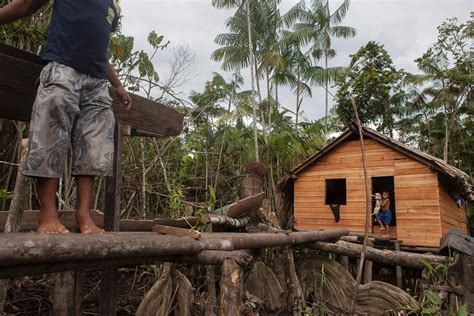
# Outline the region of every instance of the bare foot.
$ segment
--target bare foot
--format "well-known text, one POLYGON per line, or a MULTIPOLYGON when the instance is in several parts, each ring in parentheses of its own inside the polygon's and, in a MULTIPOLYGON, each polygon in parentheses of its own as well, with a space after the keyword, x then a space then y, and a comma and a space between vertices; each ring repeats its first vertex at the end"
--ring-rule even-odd
POLYGON ((37 228, 37 232, 43 234, 60 234, 69 233, 69 230, 60 222, 58 217, 57 214, 43 214, 40 212, 38 216, 38 220, 39 224, 37 228))
POLYGON ((104 230, 96 226, 96 225, 92 219, 89 212, 76 212, 76 222, 79 229, 82 234, 103 234, 104 230))
POLYGON ((384 231, 385 229, 386 228, 382 227, 377 230, 379 231, 384 231))

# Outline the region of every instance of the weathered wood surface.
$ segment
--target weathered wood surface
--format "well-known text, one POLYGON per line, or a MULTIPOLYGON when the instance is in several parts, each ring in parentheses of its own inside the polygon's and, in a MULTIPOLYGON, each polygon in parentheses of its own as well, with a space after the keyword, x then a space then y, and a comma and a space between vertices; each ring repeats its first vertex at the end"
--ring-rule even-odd
POLYGON ((189 237, 195 239, 200 239, 202 234, 198 231, 190 229, 186 229, 169 226, 161 225, 156 225, 152 227, 152 231, 158 233, 166 235, 172 235, 176 236, 189 237))
MULTIPOLYGON (((105 190, 104 223, 103 227, 107 231, 119 231, 120 217, 121 184, 122 172, 122 162, 123 136, 124 132, 121 124, 116 122, 114 126, 114 146, 112 176, 106 178, 105 190)), ((117 287, 117 282, 116 278, 117 272, 116 267, 104 267, 101 274, 100 303, 99 311, 101 315, 108 316, 112 316, 116 315, 117 287)))
POLYGON ((242 250, 234 251, 224 251, 204 250, 196 254, 174 255, 140 256, 118 258, 103 259, 97 260, 93 259, 87 260, 67 261, 56 263, 43 263, 12 265, 0 266, 0 279, 9 279, 18 277, 39 275, 57 272, 75 271, 77 272, 85 270, 94 270, 106 268, 112 268, 141 265, 142 264, 154 264, 157 262, 165 262, 184 263, 204 265, 214 265, 221 266, 225 258, 232 258, 242 266, 248 266, 252 261, 253 257, 251 252, 242 250))
MULTIPOLYGON (((20 171, 26 162, 27 140, 23 139, 21 142, 20 149, 21 156, 20 161, 20 168, 18 168, 13 196, 10 205, 8 216, 5 221, 5 227, 4 231, 7 233, 18 232, 19 230, 23 211, 26 207, 26 203, 29 196, 28 187, 30 182, 28 178, 22 175, 20 171)), ((4 311, 4 309, 6 298, 10 284, 10 280, 0 280, 0 316, 4 311)))
MULTIPOLYGON (((0 43, 0 118, 22 121, 29 121, 30 119, 32 106, 36 95, 36 83, 42 68, 41 62, 37 56, 0 43)), ((181 132, 184 115, 171 108, 164 105, 147 99, 137 95, 131 94, 133 105, 132 110, 128 111, 122 106, 115 92, 111 88, 110 93, 113 100, 113 108, 116 120, 120 123, 148 132, 158 135, 167 136, 177 135, 181 132)))
POLYGON ((72 271, 67 271, 69 272, 56 273, 54 277, 54 287, 52 295, 53 307, 53 315, 76 316, 82 315, 81 309, 82 305, 83 277, 82 272, 72 271))
MULTIPOLYGON (((17 264, 58 262, 83 260, 140 256, 155 256, 177 254, 194 254, 204 250, 204 244, 189 238, 183 238, 171 236, 158 235, 154 233, 107 233, 100 235, 66 234, 58 235, 51 235, 31 233, 13 233, 11 234, 0 234, 0 266, 17 264)), ((221 245, 216 239, 215 243, 221 245)))
MULTIPOLYGON (((155 233, 107 233, 100 235, 66 234, 60 235, 53 235, 29 233, 0 234, 0 273, 3 277, 8 276, 2 269, 18 273, 22 265, 43 265, 41 269, 46 265, 51 266, 49 272, 64 271, 66 264, 68 265, 67 269, 81 269, 81 266, 90 267, 89 263, 104 260, 116 261, 114 265, 119 266, 126 263, 130 259, 137 265, 141 260, 145 261, 154 260, 180 260, 184 262, 188 260, 196 260, 205 264, 214 264, 224 258, 238 256, 244 263, 250 259, 246 255, 238 253, 209 253, 197 254, 204 250, 215 250, 226 251, 252 249, 309 243, 320 240, 334 240, 347 233, 345 230, 325 231, 286 233, 206 233, 199 241, 186 237, 159 235, 155 233), (187 259, 186 255, 196 255, 187 259)), ((114 266, 102 263, 96 266, 114 266)))
POLYGON ((229 205, 223 207, 214 211, 215 214, 224 215, 235 218, 238 218, 246 215, 252 212, 261 207, 265 195, 264 191, 256 195, 247 197, 229 205))
POLYGON ((454 200, 449 194, 445 186, 440 184, 439 187, 439 201, 441 216, 441 223, 443 235, 445 235, 451 230, 460 232, 464 234, 468 234, 468 220, 467 216, 466 207, 459 207, 454 200))
MULTIPOLYGON (((420 261, 421 259, 431 264, 443 264, 448 262, 448 257, 435 255, 427 255, 408 252, 387 250, 382 250, 370 247, 367 247, 366 259, 385 264, 396 265, 409 268, 418 269, 424 269, 425 265, 420 261)), ((318 242, 307 244, 305 246, 312 249, 324 251, 332 253, 354 257, 359 257, 362 250, 362 245, 351 243, 340 240, 336 243, 318 242)))
POLYGON ((221 278, 220 285, 220 316, 231 316, 240 315, 241 308, 243 300, 243 284, 244 274, 241 268, 236 261, 230 258, 224 260, 222 268, 221 278))
POLYGON ((5 227, 4 232, 10 233, 11 232, 19 232, 21 219, 29 197, 28 187, 30 183, 29 178, 22 175, 20 171, 24 167, 26 163, 26 158, 27 146, 28 140, 24 138, 21 142, 20 150, 21 154, 20 163, 20 168, 18 168, 15 185, 7 219, 5 223, 5 227))
MULTIPOLYGON (((143 232, 152 231, 152 227, 156 225, 163 225, 181 228, 185 228, 189 229, 197 223, 197 217, 187 217, 178 220, 174 220, 163 218, 159 218, 152 220, 130 220, 124 219, 119 221, 119 230, 125 232, 143 232)), ((237 219, 222 215, 209 214, 209 220, 214 225, 221 225, 238 228, 245 226, 250 222, 250 217, 246 216, 237 219)), ((38 214, 38 210, 30 210, 28 211, 24 211, 20 225, 20 231, 25 232, 35 231, 38 224, 37 218, 38 214)), ((74 231, 76 228, 75 211, 59 211, 59 216, 62 222, 70 231, 74 231)), ((91 215, 96 225, 103 227, 104 216, 102 212, 98 211, 90 211, 91 215)), ((0 211, 0 233, 3 232, 6 220, 8 216, 8 212, 4 211, 0 211)))
POLYGON ((249 234, 237 233, 204 233, 202 239, 207 240, 220 240, 222 239, 227 240, 231 243, 234 250, 245 249, 252 249, 274 247, 309 243, 320 240, 336 240, 340 237, 348 234, 348 230, 339 229, 337 230, 316 231, 283 233, 253 233, 249 234))

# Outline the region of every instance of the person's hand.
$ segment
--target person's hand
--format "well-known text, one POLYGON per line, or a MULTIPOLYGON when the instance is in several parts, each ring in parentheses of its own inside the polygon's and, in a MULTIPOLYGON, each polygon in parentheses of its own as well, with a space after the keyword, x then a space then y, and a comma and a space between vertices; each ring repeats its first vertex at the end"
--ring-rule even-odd
POLYGON ((130 110, 132 105, 132 101, 130 96, 123 86, 119 86, 116 90, 117 94, 118 94, 123 106, 125 106, 127 110, 130 110))

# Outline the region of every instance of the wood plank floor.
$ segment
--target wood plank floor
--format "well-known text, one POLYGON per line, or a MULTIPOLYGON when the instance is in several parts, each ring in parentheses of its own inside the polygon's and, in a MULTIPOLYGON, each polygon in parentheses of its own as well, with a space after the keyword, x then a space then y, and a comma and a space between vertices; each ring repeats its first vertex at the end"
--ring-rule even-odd
MULTIPOLYGON (((387 232, 385 231, 379 231, 380 226, 375 224, 374 224, 372 229, 372 233, 377 236, 382 236, 387 237, 387 232)), ((390 239, 397 239, 396 226, 390 226, 390 230, 389 235, 390 239)))

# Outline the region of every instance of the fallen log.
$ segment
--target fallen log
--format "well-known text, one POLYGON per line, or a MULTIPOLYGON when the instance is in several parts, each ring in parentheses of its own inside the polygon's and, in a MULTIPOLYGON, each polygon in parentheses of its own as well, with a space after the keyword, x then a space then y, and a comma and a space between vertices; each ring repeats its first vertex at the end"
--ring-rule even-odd
POLYGON ((207 240, 224 239, 230 241, 234 250, 245 249, 251 249, 273 247, 300 244, 311 243, 316 241, 329 240, 336 240, 340 237, 348 234, 350 231, 343 229, 337 229, 333 230, 315 231, 283 233, 254 233, 250 234, 232 233, 203 233, 202 239, 207 240))
MULTIPOLYGON (((386 250, 382 250, 371 247, 367 247, 367 251, 366 258, 369 260, 375 261, 380 263, 406 267, 414 269, 423 269, 426 267, 421 260, 423 260, 431 264, 442 264, 448 262, 448 257, 435 255, 429 255, 398 251, 386 250)), ((319 250, 332 253, 355 257, 359 257, 362 250, 362 245, 339 240, 335 243, 317 242, 310 244, 306 244, 305 246, 311 249, 319 250)))

